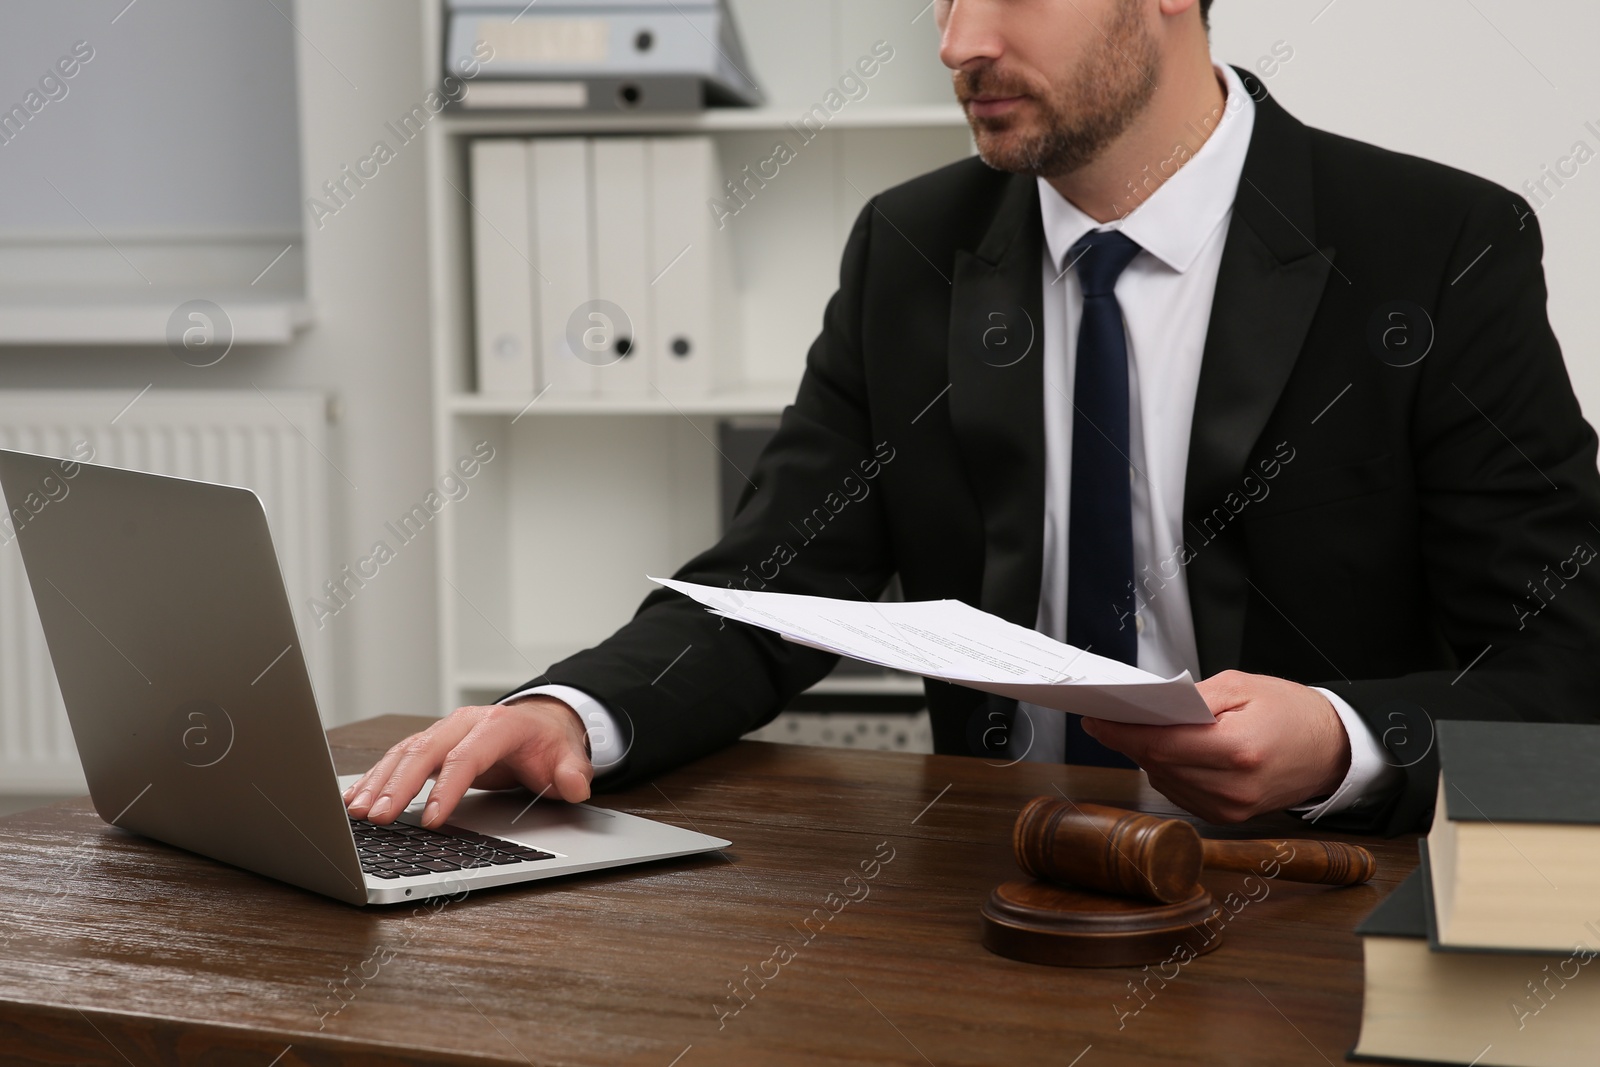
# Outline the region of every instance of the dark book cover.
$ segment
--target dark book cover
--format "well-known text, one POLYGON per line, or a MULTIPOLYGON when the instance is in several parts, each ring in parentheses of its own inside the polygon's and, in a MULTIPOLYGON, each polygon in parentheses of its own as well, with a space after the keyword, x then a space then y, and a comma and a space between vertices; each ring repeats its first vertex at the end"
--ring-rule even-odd
POLYGON ((1414 875, 1420 877, 1423 909, 1424 933, 1428 940, 1431 951, 1476 951, 1459 947, 1442 945, 1439 939, 1433 880, 1431 874, 1431 863, 1427 837, 1418 839, 1420 862, 1414 875))
POLYGON ((1438 722, 1438 746, 1448 812, 1454 822, 1600 824, 1600 789, 1595 788, 1596 769, 1600 767, 1600 725, 1450 720, 1438 722))
POLYGON ((1426 867, 1419 867, 1409 875, 1357 925, 1355 932, 1361 937, 1378 936, 1421 938, 1429 938, 1429 923, 1425 900, 1426 867))

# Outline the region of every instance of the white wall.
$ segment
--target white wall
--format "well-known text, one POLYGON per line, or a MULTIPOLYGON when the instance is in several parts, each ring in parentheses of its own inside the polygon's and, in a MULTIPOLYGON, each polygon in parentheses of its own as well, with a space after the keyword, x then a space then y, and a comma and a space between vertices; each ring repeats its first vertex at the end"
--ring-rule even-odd
POLYGON ((219 5, 202 0, 173 0, 122 10, 128 0, 98 0, 72 4, 11 0, 0 20, 0 107, 8 111, 46 79, 41 95, 50 98, 19 130, 14 122, 0 151, 0 180, 14 195, 0 197, 0 233, 95 239, 97 230, 113 236, 157 232, 167 235, 296 230, 301 208, 294 190, 299 161, 296 139, 293 28, 268 4, 219 5), (84 61, 64 79, 54 64, 79 42, 84 61))
MULTIPOLYGON (((334 567, 355 560, 383 533, 383 523, 421 500, 438 474, 432 471, 423 204, 423 150, 420 141, 400 149, 396 158, 319 231, 302 212, 315 323, 289 346, 236 348, 216 367, 187 367, 163 347, 0 349, 0 388, 61 387, 124 388, 130 400, 142 388, 316 388, 336 395, 341 408, 330 458, 358 489, 333 475, 334 567)), ((419 18, 416 4, 377 0, 279 5, 294 14, 305 92, 300 102, 303 185, 310 190, 369 152, 384 123, 407 112, 424 92, 419 18)), ((431 542, 409 547, 328 624, 326 650, 338 660, 336 691, 323 697, 327 716, 337 722, 389 712, 433 713, 436 678, 431 542)), ((119 3, 110 7, 96 44, 101 59, 115 55, 119 29, 134 25, 150 4, 135 4, 111 27, 119 3)), ((196 130, 196 152, 206 152, 205 130, 196 130)), ((100 165, 115 169, 117 155, 107 152, 100 165)), ((63 106, 86 102, 69 96, 63 106)))
MULTIPOLYGON (((1443 162, 1496 181, 1539 204, 1522 185, 1570 154, 1579 139, 1600 157, 1600 134, 1584 128, 1587 120, 1600 132, 1600 70, 1591 53, 1600 36, 1600 6, 1586 0, 1468 0, 1215 0, 1211 13, 1213 55, 1238 66, 1251 67, 1280 40, 1293 48, 1294 57, 1265 82, 1270 92, 1294 115, 1308 124, 1395 150, 1443 162)), ((1600 302, 1593 297, 1600 280, 1600 158, 1585 164, 1537 213, 1544 240, 1550 317, 1588 419, 1600 418, 1600 362, 1595 351, 1600 332, 1600 302)))

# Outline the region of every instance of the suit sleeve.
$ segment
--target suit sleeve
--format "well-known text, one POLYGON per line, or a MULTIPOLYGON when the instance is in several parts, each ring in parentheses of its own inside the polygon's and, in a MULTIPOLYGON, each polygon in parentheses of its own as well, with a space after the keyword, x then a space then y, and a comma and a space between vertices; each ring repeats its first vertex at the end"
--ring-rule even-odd
MULTIPOLYGON (((870 256, 871 204, 856 221, 844 250, 839 288, 827 305, 820 334, 811 346, 795 402, 783 412, 778 430, 751 470, 739 472, 749 482, 723 539, 676 571, 675 579, 717 586, 876 600, 892 576, 891 554, 883 507, 882 469, 894 459, 893 443, 875 439, 867 400, 860 347, 861 291, 870 256)), ((611 712, 626 740, 625 763, 601 784, 607 789, 623 788, 721 748, 770 721, 797 694, 824 677, 838 657, 784 641, 774 634, 714 616, 683 595, 661 588, 647 596, 632 619, 606 641, 555 664, 532 683, 570 686, 593 696, 611 712)))
POLYGON ((1600 714, 1600 507, 1595 433, 1583 418, 1548 319, 1539 224, 1522 198, 1501 191, 1485 197, 1468 213, 1440 286, 1433 350, 1425 358, 1411 422, 1418 494, 1422 569, 1439 627, 1460 666, 1389 679, 1323 683, 1357 709, 1405 780, 1390 802, 1371 814, 1343 813, 1325 818, 1321 825, 1394 834, 1427 829, 1437 787, 1436 723, 1444 719, 1596 722, 1600 714))

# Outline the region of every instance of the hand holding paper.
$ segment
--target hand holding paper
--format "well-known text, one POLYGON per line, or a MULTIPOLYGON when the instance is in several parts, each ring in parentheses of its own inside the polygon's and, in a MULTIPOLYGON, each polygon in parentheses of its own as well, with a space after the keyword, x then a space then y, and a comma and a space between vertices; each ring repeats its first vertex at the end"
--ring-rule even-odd
POLYGON ((650 578, 707 606, 714 614, 776 632, 787 640, 893 669, 905 671, 1050 708, 1117 722, 1158 725, 1207 724, 1216 721, 1187 671, 1169 679, 1087 652, 954 600, 901 603, 880 603, 715 587, 666 579, 650 578))

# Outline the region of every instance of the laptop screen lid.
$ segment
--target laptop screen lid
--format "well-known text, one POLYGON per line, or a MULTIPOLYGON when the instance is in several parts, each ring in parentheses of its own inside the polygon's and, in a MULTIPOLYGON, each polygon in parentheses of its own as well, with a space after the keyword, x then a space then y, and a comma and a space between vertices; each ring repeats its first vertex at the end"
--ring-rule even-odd
POLYGON ((0 449, 0 481, 95 808, 110 823, 188 850, 351 903, 366 903, 367 892, 262 503, 248 490, 0 449))

